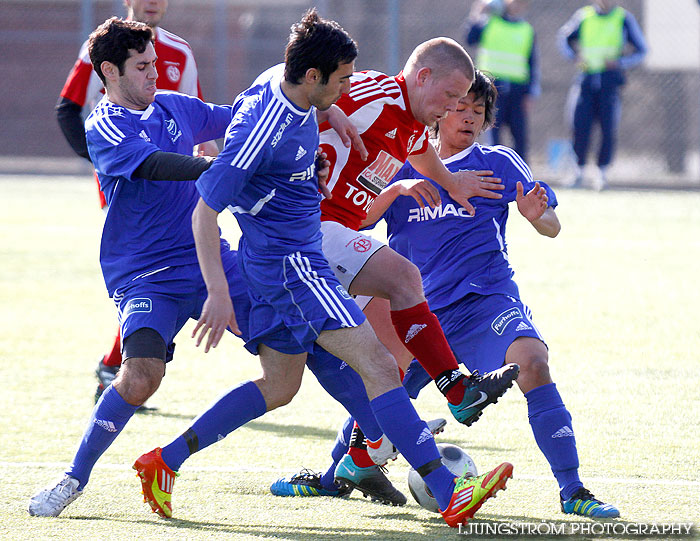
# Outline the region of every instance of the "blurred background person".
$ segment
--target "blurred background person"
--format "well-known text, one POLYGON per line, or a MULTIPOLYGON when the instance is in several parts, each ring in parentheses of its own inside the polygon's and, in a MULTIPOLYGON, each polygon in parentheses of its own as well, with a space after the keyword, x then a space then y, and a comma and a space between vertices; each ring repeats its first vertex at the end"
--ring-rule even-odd
MULTIPOLYGON (((168 90, 177 91, 203 99, 198 78, 197 66, 190 45, 180 37, 158 27, 167 10, 169 0, 124 0, 128 20, 145 23, 153 29, 155 34, 156 68, 158 73, 157 86, 158 90, 168 90)), ((83 119, 89 114, 104 95, 104 87, 91 65, 85 40, 82 46, 78 58, 68 76, 60 95, 56 108, 57 120, 66 140, 77 155, 89 160, 83 119)), ((98 382, 95 397, 96 401, 118 372, 122 360, 120 335, 117 334, 112 345, 105 354, 100 357, 96 371, 98 382)), ((197 152, 214 156, 219 152, 215 142, 211 141, 198 146, 197 152)), ((106 201, 97 184, 101 208, 106 209, 106 201)))
POLYGON ((601 129, 601 142, 597 160, 598 169, 593 185, 597 190, 607 187, 607 172, 614 155, 617 131, 621 109, 619 89, 625 82, 624 71, 641 63, 647 51, 647 45, 639 25, 633 15, 610 0, 596 0, 593 4, 580 9, 560 28, 557 39, 560 51, 566 58, 576 62, 581 72, 574 82, 570 98, 570 104, 575 104, 573 115, 573 147, 577 160, 577 166, 570 182, 574 187, 581 187, 593 123, 598 122, 601 129))
POLYGON ((517 153, 526 160, 528 156, 528 117, 531 113, 533 99, 540 95, 540 74, 535 32, 531 24, 522 19, 531 1, 527 0, 478 0, 473 5, 467 24, 466 43, 471 46, 477 46, 476 65, 481 71, 489 73, 494 77, 498 92, 495 123, 490 131, 492 144, 502 144, 500 129, 508 126, 513 139, 513 146, 517 153))

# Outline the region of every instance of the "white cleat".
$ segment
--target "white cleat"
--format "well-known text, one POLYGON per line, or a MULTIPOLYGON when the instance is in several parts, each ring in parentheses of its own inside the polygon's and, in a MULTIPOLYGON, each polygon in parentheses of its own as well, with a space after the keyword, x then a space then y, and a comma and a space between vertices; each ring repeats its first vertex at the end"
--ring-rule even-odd
POLYGON ((50 485, 39 492, 31 498, 28 509, 29 515, 36 516, 57 517, 65 508, 82 494, 82 490, 78 490, 79 480, 66 475, 54 486, 50 485))
MULTIPOLYGON (((399 452, 389 439, 384 434, 378 441, 374 442, 367 441, 367 450, 368 454, 375 464, 381 466, 385 466, 389 460, 396 460, 399 454, 399 452)), ((441 418, 431 420, 426 423, 430 431, 434 435, 443 432, 447 423, 446 419, 441 418)))

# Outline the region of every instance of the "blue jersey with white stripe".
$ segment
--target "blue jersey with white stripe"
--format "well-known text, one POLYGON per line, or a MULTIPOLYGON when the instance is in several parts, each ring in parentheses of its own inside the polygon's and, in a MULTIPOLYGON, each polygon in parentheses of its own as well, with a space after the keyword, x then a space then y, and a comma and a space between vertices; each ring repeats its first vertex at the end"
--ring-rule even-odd
MULTIPOLYGON (((443 161, 450 171, 469 170, 492 170, 495 177, 501 178, 505 188, 502 199, 490 199, 475 197, 470 200, 476 211, 473 218, 437 184, 433 183, 440 193, 442 204, 434 209, 420 209, 413 197, 398 197, 383 217, 387 220, 390 246, 413 262, 421 271, 426 296, 433 310, 450 305, 471 293, 487 294, 500 293, 518 297, 518 287, 512 279, 513 271, 508 260, 505 232, 508 215, 508 204, 516 198, 516 182, 522 181, 526 194, 535 184, 529 167, 513 150, 502 146, 484 146, 476 144, 443 161)), ((393 179, 424 178, 407 163, 393 179)), ((546 184, 539 182, 547 191, 550 206, 555 207, 557 203, 554 192, 546 184)))
POLYGON ((173 92, 158 92, 153 103, 142 111, 130 110, 103 98, 85 121, 88 150, 107 201, 108 209, 101 242, 100 261, 106 285, 111 297, 116 288, 137 276, 170 266, 188 264, 197 262, 191 223, 191 215, 198 198, 194 182, 152 181, 135 177, 134 172, 148 156, 157 151, 163 151, 191 155, 195 144, 222 137, 231 118, 231 106, 221 106, 204 103, 197 98, 173 92))
POLYGON ((283 254, 302 249, 321 250, 320 213, 320 196, 315 168, 315 156, 319 140, 315 107, 302 111, 284 95, 281 88, 284 66, 278 65, 261 74, 249 89, 239 95, 233 103, 233 118, 227 130, 225 146, 210 169, 203 174, 196 184, 201 196, 208 206, 219 212, 227 208, 236 216, 248 246, 253 252, 283 254))

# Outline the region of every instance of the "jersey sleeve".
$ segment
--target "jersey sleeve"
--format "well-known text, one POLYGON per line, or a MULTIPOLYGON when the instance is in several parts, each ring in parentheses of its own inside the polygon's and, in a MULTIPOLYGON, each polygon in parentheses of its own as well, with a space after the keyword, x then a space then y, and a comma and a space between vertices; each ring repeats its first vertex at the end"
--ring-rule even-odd
POLYGON ((86 123, 86 135, 89 153, 97 173, 114 177, 122 177, 128 180, 137 180, 131 176, 138 166, 151 154, 159 150, 157 146, 138 135, 133 125, 128 117, 129 113, 120 108, 116 108, 112 111, 91 115, 86 123))
POLYGON ((219 213, 234 202, 236 198, 244 189, 252 177, 271 158, 271 148, 264 139, 259 141, 263 127, 257 122, 258 116, 253 107, 247 107, 243 106, 238 109, 227 130, 224 147, 210 168, 200 176, 196 183, 200 195, 207 205, 219 213))
POLYGON ((81 107, 85 106, 88 87, 93 70, 92 65, 87 54, 87 42, 82 45, 79 56, 72 68, 61 91, 60 97, 67 98, 81 107))
POLYGON ((219 105, 203 102, 198 98, 190 95, 170 94, 171 99, 178 99, 186 107, 189 123, 192 129, 193 137, 195 144, 215 139, 223 138, 232 119, 232 105, 219 105))
POLYGON ((409 155, 417 155, 422 154, 427 151, 428 145, 430 144, 429 139, 429 131, 427 127, 426 127, 420 136, 416 138, 411 147, 409 151, 409 155))
POLYGON ((501 178, 505 188, 503 195, 504 202, 508 202, 515 201, 517 182, 522 182, 527 193, 527 185, 531 189, 534 184, 533 176, 529 166, 525 162, 514 150, 503 146, 495 146, 490 149, 488 156, 495 177, 501 178))

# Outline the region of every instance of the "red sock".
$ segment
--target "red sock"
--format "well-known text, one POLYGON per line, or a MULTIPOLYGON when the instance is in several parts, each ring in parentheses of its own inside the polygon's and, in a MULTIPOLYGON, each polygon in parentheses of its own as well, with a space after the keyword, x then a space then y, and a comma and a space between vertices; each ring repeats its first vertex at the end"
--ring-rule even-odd
POLYGON ((120 335, 118 331, 116 336, 115 341, 110 352, 106 354, 102 361, 104 365, 109 366, 120 366, 122 361, 120 335))
POLYGON ((348 451, 347 453, 351 456, 355 464, 360 467, 369 467, 375 465, 373 460, 369 456, 366 449, 365 437, 357 422, 355 421, 348 451))
MULTIPOLYGON (((426 301, 413 307, 395 311, 391 311, 392 322, 399 337, 407 348, 435 381, 442 373, 459 370, 457 361, 447 341, 437 317, 430 310, 426 301)), ((453 404, 460 404, 464 394, 464 386, 455 384, 446 394, 448 401, 453 404)))

